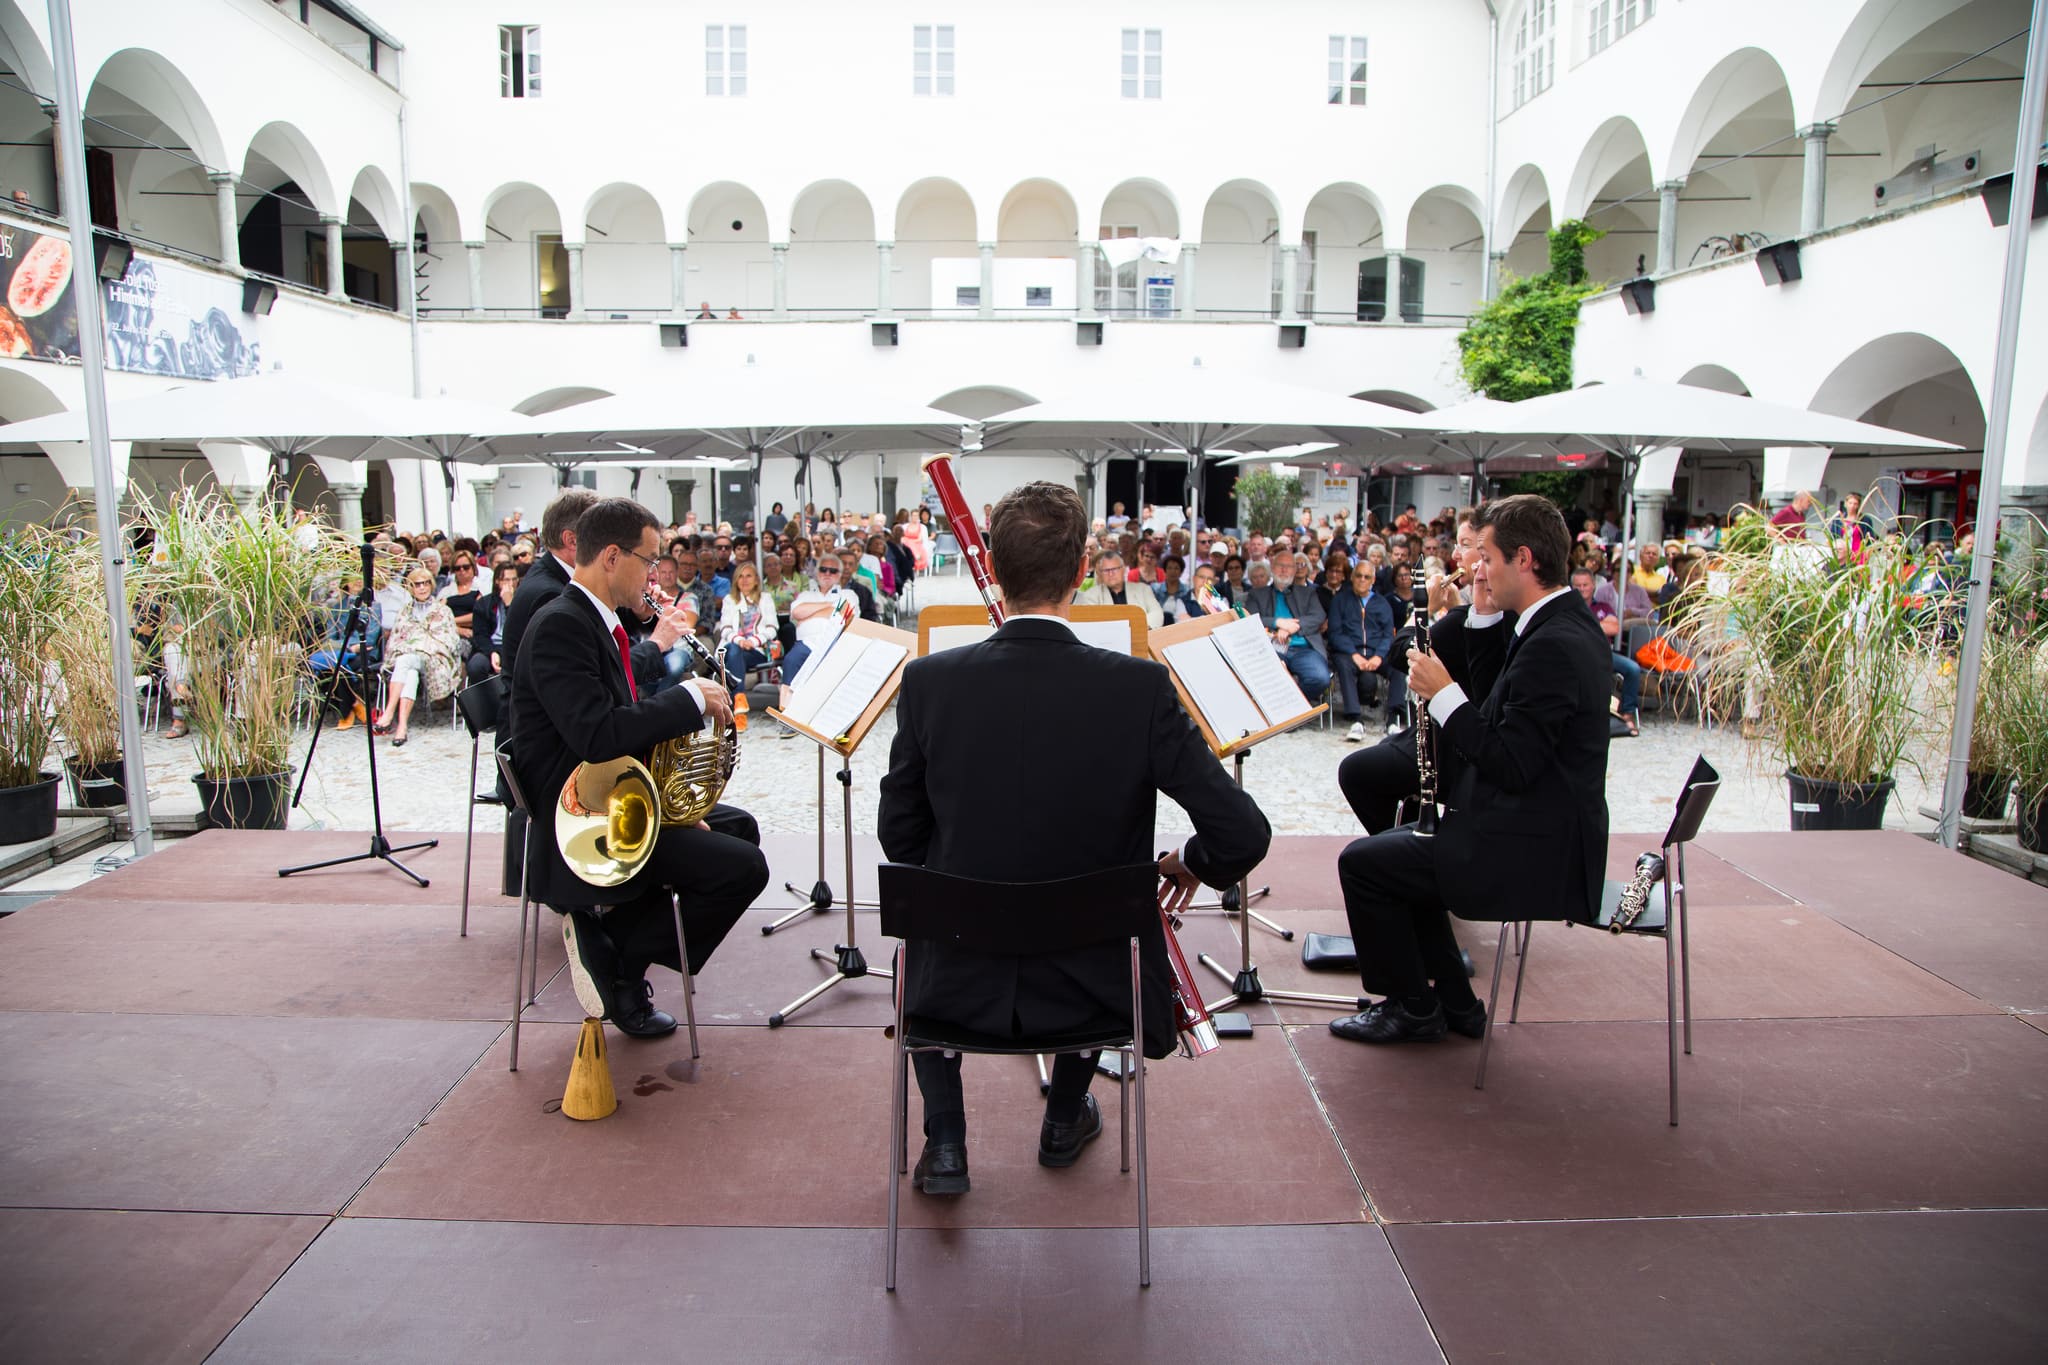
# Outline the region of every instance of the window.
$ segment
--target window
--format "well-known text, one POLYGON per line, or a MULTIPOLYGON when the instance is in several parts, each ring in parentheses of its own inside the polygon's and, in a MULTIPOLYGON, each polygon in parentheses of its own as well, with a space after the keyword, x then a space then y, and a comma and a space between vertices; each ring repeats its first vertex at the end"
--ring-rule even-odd
POLYGON ((566 318, 572 306, 568 258, 561 233, 535 233, 536 289, 540 313, 543 318, 566 318))
POLYGON ((1349 104, 1355 106, 1366 105, 1367 41, 1364 37, 1333 35, 1328 40, 1327 87, 1327 103, 1331 105, 1349 104))
POLYGON ((1518 108, 1550 87, 1555 63, 1555 0, 1528 0, 1514 28, 1512 107, 1518 108))
POLYGON ((978 309, 980 301, 980 290, 978 286, 967 287, 963 286, 956 286, 955 293, 955 307, 959 309, 978 309))
POLYGON ((1049 286, 1027 286, 1024 291, 1026 307, 1034 307, 1051 308, 1053 301, 1053 289, 1049 286))
POLYGON ((913 94, 921 96, 952 96, 954 92, 954 27, 950 25, 915 25, 913 29, 913 94))
POLYGON ((1160 99, 1162 91, 1162 31, 1158 29, 1123 29, 1122 33, 1121 92, 1124 98, 1160 99))
POLYGON ((512 25, 499 27, 500 50, 501 98, 537 98, 541 92, 539 27, 530 25, 512 25))
POLYGON ((1587 16, 1588 56, 1595 55, 1631 32, 1655 14, 1655 0, 1588 0, 1587 16))
POLYGON ((707 25, 705 41, 705 91, 707 95, 741 97, 747 94, 747 56, 746 27, 742 25, 707 25))

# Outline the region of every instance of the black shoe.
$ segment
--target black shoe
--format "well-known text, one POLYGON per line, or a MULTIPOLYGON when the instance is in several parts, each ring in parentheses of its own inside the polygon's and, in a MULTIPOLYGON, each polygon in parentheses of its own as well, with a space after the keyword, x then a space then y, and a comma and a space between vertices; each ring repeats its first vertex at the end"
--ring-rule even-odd
POLYGON ((1092 1094, 1085 1094, 1081 1116, 1071 1122, 1058 1122, 1048 1118, 1042 1122, 1038 1153, 1038 1163, 1045 1167, 1061 1168, 1075 1165, 1085 1144, 1101 1134, 1103 1123, 1098 1104, 1092 1094))
POLYGON ((675 1017, 653 1006, 651 984, 644 977, 636 981, 619 979, 613 982, 611 1022, 623 1033, 635 1038, 651 1038, 665 1036, 674 1032, 678 1025, 675 1017))
POLYGON ((1441 1007, 1450 1030, 1468 1038, 1476 1040, 1483 1038, 1485 1032, 1487 1009, 1485 1003, 1476 1001, 1471 1006, 1460 1009, 1445 1005, 1441 1007))
POLYGON ((913 1185, 926 1195, 956 1195, 968 1192, 970 1187, 965 1143, 927 1141, 912 1174, 913 1185))
POLYGON ((1410 1013, 1404 1006, 1393 1000, 1387 1000, 1373 1006, 1364 1012, 1331 1020, 1329 1026, 1331 1033, 1348 1040, 1376 1044, 1441 1041, 1446 1035, 1448 1025, 1442 1005, 1434 1005, 1428 1014, 1419 1016, 1410 1013))
POLYGON ((621 973, 616 949, 593 912, 586 909, 571 909, 564 912, 562 929, 570 979, 580 1006, 589 1018, 603 1018, 611 1011, 607 988, 621 973))

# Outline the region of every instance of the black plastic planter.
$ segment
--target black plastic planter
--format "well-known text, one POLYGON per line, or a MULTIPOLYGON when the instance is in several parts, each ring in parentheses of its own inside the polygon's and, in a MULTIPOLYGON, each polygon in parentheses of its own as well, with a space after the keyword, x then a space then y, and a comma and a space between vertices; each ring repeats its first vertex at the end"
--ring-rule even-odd
POLYGON ((288 814, 287 793, 289 773, 280 773, 215 780, 202 775, 195 775, 193 781, 199 793, 203 812, 210 826, 218 828, 280 830, 285 828, 288 814))
POLYGON ((59 776, 43 772, 36 783, 24 787, 0 788, 0 845, 24 843, 54 836, 57 822, 59 776))
POLYGON ((77 805, 84 808, 111 808, 126 805, 125 772, 122 760, 117 758, 106 763, 83 765, 75 759, 65 759, 65 768, 77 805))
POLYGON ((1883 816, 1894 784, 1890 778, 1868 783, 1839 783, 1809 778, 1788 771, 1791 828, 1795 831, 1874 830, 1881 828, 1883 816))
POLYGON ((2012 773, 1986 773, 1971 771, 1966 774, 1966 782, 1960 811, 1964 818, 1982 821, 2001 821, 2005 818, 2015 778, 2012 773))

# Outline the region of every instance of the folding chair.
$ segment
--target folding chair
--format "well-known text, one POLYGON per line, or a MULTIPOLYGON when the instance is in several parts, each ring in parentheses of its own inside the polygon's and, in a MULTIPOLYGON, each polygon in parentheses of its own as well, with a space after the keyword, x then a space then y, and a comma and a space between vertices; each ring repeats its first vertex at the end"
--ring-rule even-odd
POLYGON ((495 792, 480 795, 475 789, 480 755, 481 734, 496 729, 507 686, 502 676, 492 676, 458 692, 454 708, 472 735, 471 800, 468 804, 468 826, 465 844, 464 881, 460 936, 466 937, 470 902, 470 855, 473 848, 475 809, 480 804, 503 805, 495 792))
MULTIPOLYGON (((1689 959, 1689 922, 1684 860, 1685 846, 1695 838, 1718 790, 1720 775, 1701 755, 1689 773, 1661 845, 1663 865, 1653 885, 1662 885, 1661 906, 1651 900, 1634 922, 1619 930, 1612 930, 1625 885, 1612 880, 1605 881, 1601 907, 1593 926, 1615 932, 1662 938, 1665 944, 1669 1057, 1669 1123, 1678 1125, 1679 1018, 1682 1000, 1684 1053, 1692 1054, 1692 1020, 1689 959)), ((1517 932, 1518 961, 1509 1023, 1518 1022, 1519 1001, 1532 935, 1532 923, 1502 923, 1474 1089, 1483 1088, 1510 931, 1517 932)))
POLYGON ((882 933, 904 940, 896 951, 897 996, 888 1187, 886 1290, 895 1290, 901 1180, 908 1173, 907 1122, 909 1057, 912 1053, 937 1051, 997 1055, 1081 1053, 1109 1050, 1125 1054, 1119 1082, 1124 1172, 1132 1170, 1132 1116, 1135 1111, 1139 1268, 1140 1286, 1149 1286, 1149 1209, 1146 1170, 1146 1123, 1140 952, 1141 935, 1158 922, 1156 866, 1146 863, 1052 882, 1006 883, 973 880, 905 864, 885 863, 878 869, 882 933), (905 1011, 906 956, 915 944, 942 943, 974 952, 1018 958, 1121 943, 1129 945, 1131 1017, 1128 1027, 1090 1035, 993 1037, 905 1011))
MULTIPOLYGON (((532 854, 530 810, 507 754, 497 750, 495 757, 511 799, 512 808, 528 819, 522 820, 521 851, 519 952, 515 967, 514 1007, 511 1020, 510 1071, 517 1071, 521 1023, 525 1009, 537 1003, 538 984, 539 906, 528 896, 532 854), (532 915, 530 968, 528 919, 530 906, 535 910, 532 915)), ((672 890, 667 892, 674 921, 679 959, 683 968, 685 1012, 693 1060, 701 1056, 694 1014, 694 977, 689 971, 689 957, 678 895, 672 890)))

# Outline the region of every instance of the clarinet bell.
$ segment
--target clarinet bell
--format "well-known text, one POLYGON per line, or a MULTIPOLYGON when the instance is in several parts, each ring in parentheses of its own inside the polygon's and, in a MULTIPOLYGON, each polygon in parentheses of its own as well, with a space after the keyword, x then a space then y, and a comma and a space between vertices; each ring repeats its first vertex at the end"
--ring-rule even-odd
POLYGON ((1413 831, 1416 838, 1431 838, 1436 835, 1439 813, 1439 807, 1433 802, 1421 803, 1413 831))

